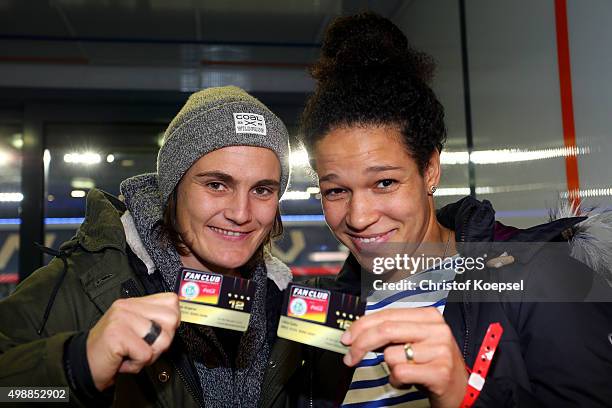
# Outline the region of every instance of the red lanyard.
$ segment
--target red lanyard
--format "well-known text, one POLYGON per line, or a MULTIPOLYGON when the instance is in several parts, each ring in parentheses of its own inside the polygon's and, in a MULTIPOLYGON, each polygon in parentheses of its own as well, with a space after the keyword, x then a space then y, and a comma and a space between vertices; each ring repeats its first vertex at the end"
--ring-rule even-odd
POLYGON ((486 377, 492 361, 495 352, 498 346, 501 337, 503 333, 503 329, 500 323, 491 323, 487 330, 484 339, 481 344, 477 357, 472 370, 467 369, 471 373, 468 380, 468 384, 464 398, 460 406, 462 408, 468 408, 472 407, 484 385, 486 377))

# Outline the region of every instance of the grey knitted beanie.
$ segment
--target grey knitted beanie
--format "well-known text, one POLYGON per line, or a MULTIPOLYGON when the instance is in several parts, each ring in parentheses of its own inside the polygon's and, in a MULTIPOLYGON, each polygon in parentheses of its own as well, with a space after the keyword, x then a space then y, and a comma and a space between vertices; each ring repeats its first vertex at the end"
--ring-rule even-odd
POLYGON ((284 123, 262 103, 238 87, 227 86, 205 89, 191 95, 186 103, 169 125, 164 135, 162 145, 158 153, 157 164, 157 173, 162 202, 164 206, 175 187, 194 162, 207 153, 228 146, 252 146, 268 148, 274 152, 280 161, 281 175, 279 197, 283 194, 287 186, 290 172, 289 159, 289 135, 284 123))

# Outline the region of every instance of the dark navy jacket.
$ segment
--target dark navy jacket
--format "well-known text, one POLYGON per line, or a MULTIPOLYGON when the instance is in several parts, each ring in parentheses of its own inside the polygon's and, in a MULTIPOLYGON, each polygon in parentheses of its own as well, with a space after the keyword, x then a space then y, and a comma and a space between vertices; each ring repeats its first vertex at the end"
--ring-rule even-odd
MULTIPOLYGON (((487 280, 526 279, 525 292, 533 294, 527 300, 499 298, 484 302, 471 291, 450 291, 443 316, 451 329, 468 366, 472 367, 480 345, 490 322, 502 323, 504 332, 483 389, 476 403, 476 407, 612 407, 612 291, 590 268, 569 256, 569 249, 560 251, 564 246, 546 246, 547 242, 563 241, 573 226, 585 217, 565 218, 525 230, 505 226, 495 221, 493 209, 488 201, 481 202, 467 197, 438 211, 438 219, 444 226, 454 230, 461 253, 493 253, 501 243, 516 242, 529 242, 517 252, 512 254, 516 262, 498 269, 486 268, 482 273, 487 280), (610 302, 584 302, 595 291, 600 301, 609 295, 610 302), (541 295, 545 299, 563 299, 556 302, 532 302, 541 295)), ((319 351, 311 364, 315 374, 311 386, 314 406, 334 406, 341 403, 353 373, 343 365, 339 354, 319 351)), ((349 256, 335 282, 318 281, 318 285, 351 293, 358 293, 360 288, 360 268, 354 257, 349 256)), ((456 276, 456 281, 468 279, 467 274, 456 276)))

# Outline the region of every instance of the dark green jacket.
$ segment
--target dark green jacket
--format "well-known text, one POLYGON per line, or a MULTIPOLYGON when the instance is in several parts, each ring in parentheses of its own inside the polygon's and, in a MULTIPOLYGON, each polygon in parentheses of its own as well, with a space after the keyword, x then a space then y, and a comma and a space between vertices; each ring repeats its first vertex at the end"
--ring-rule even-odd
MULTIPOLYGON (((116 299, 149 294, 130 264, 124 230, 120 218, 124 208, 121 202, 97 190, 92 190, 88 196, 85 220, 78 230, 75 237, 61 246, 62 257, 56 257, 46 266, 41 268, 20 284, 12 295, 0 301, 0 386, 69 386, 63 364, 64 345, 71 336, 91 329, 116 299), (59 289, 52 304, 48 318, 43 325, 43 315, 57 283, 59 289)), ((185 360, 181 349, 163 354, 155 363, 147 367, 139 375, 119 374, 115 385, 114 406, 149 407, 198 407, 199 403, 190 387, 181 362, 185 360)), ((301 349, 297 343, 279 339, 273 345, 261 393, 260 407, 282 407, 291 405, 289 387, 290 378, 302 362, 301 349)), ((70 392, 71 405, 86 406, 86 401, 80 401, 75 393, 70 392)))

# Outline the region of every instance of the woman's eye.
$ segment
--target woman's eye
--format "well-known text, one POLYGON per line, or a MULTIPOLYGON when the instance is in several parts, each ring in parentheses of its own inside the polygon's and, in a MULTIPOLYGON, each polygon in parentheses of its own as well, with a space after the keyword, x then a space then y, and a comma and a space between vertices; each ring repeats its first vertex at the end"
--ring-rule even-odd
POLYGON ((324 197, 329 200, 337 199, 342 197, 345 191, 345 190, 338 188, 334 188, 326 190, 323 193, 324 197))
POLYGON ((206 184, 209 188, 215 191, 222 191, 226 189, 225 185, 219 182, 210 182, 206 184))
POLYGON ((266 196, 272 194, 273 192, 270 188, 264 187, 256 187, 254 190, 255 194, 261 196, 266 196))
POLYGON ((383 179, 385 180, 380 180, 375 187, 385 189, 390 187, 394 185, 395 184, 395 180, 389 179, 383 179))

